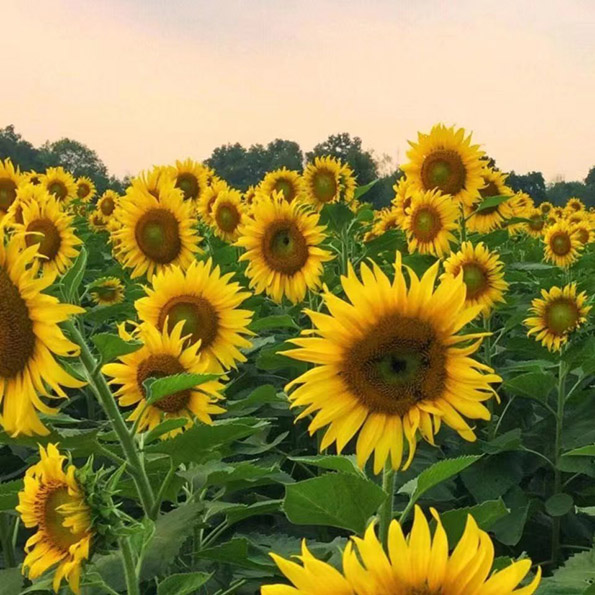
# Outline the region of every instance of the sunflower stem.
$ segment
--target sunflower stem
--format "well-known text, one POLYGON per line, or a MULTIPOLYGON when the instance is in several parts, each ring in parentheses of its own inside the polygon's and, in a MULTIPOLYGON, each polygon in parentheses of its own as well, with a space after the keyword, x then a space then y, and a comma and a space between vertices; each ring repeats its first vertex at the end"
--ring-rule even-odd
POLYGON ((395 474, 390 457, 388 457, 383 471, 382 486, 383 490, 387 493, 387 497, 385 501, 381 506, 379 510, 379 531, 381 541, 386 550, 388 546, 388 541, 389 527, 393 517, 393 504, 394 494, 395 474))
POLYGON ((11 536, 11 520, 9 516, 3 513, 0 517, 0 541, 2 548, 4 559, 4 564, 5 568, 11 568, 16 566, 16 562, 14 549, 11 536))
POLYGON ((461 244, 466 241, 467 237, 466 228, 466 221, 462 204, 460 206, 460 244, 461 244))
MULTIPOLYGON (((492 353, 491 316, 489 314, 483 317, 483 323, 485 332, 489 333, 484 339, 484 356, 485 364, 492 367, 492 353)), ((489 399, 487 406, 490 414, 490 418, 488 422, 488 440, 492 440, 495 439, 497 426, 495 423, 494 414, 494 399, 489 399)))
POLYGON ((140 595, 140 591, 138 583, 138 578, 136 572, 134 560, 134 556, 129 539, 122 539, 120 542, 120 547, 125 574, 128 595, 140 595))

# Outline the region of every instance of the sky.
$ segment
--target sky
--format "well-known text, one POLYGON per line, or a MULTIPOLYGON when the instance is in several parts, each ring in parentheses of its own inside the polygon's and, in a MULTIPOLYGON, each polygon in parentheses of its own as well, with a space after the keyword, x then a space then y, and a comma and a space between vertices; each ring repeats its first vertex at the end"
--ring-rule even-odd
POLYGON ((0 128, 12 123, 23 137, 35 144, 70 136, 94 148, 113 174, 120 176, 188 157, 203 161, 216 146, 235 141, 247 146, 280 138, 297 141, 305 151, 331 134, 345 131, 362 138, 364 147, 400 163, 406 161, 407 142, 439 122, 464 127, 502 169, 523 172, 539 169, 547 179, 582 179, 595 163, 595 0, 255 0, 47 0, 2 0, 0 128))

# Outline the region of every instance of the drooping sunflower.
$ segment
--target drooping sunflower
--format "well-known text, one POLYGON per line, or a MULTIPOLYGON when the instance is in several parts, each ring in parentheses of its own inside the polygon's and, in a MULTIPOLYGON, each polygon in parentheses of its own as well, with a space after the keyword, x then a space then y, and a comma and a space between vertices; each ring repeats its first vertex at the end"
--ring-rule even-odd
POLYGON ((531 569, 531 559, 513 562, 505 568, 492 572, 494 561, 494 547, 488 534, 480 529, 472 515, 468 515, 464 533, 450 555, 448 538, 438 513, 431 509, 436 525, 434 536, 421 509, 416 505, 413 526, 406 538, 399 523, 394 519, 389 526, 387 553, 375 533, 374 523, 368 526, 364 538, 353 537, 344 550, 342 558, 343 573, 326 563, 315 558, 303 542, 301 557, 297 556, 299 563, 285 559, 273 553, 272 558, 294 587, 279 584, 262 586, 261 595, 481 595, 533 595, 542 579, 540 567, 527 586, 519 586, 531 569))
POLYGON ((461 272, 466 288, 466 302, 469 306, 482 305, 484 314, 488 315, 496 303, 505 301, 503 296, 509 285, 504 281, 503 264, 497 253, 490 252, 486 246, 481 242, 475 246, 470 242, 463 242, 459 251, 450 255, 444 262, 445 274, 456 278, 461 272))
POLYGON ((17 190, 22 179, 19 169, 14 167, 11 160, 7 157, 4 161, 0 160, 0 222, 17 197, 17 190))
POLYGON ((483 177, 485 169, 484 154, 477 145, 471 145, 471 135, 467 136, 465 130, 461 128, 457 130, 453 127, 448 128, 441 123, 433 127, 429 134, 418 133, 418 143, 410 141, 411 149, 406 153, 410 161, 402 166, 403 170, 420 191, 429 191, 436 190, 451 196, 454 201, 470 206, 479 199, 479 191, 485 184, 483 177))
POLYGON ((332 157, 329 156, 325 157, 316 157, 313 163, 307 164, 303 174, 303 183, 305 200, 319 209, 326 204, 340 201, 341 195, 341 165, 340 161, 332 157))
POLYGON ((415 191, 408 212, 402 224, 403 229, 407 235, 409 251, 432 254, 440 257, 450 252, 450 242, 457 240, 452 232, 458 228, 458 220, 460 212, 456 204, 449 195, 442 194, 437 190, 423 192, 415 191))
POLYGON ((177 160, 175 167, 170 168, 171 174, 174 178, 175 186, 183 192, 184 200, 188 200, 196 205, 209 186, 209 181, 213 174, 212 170, 206 166, 189 158, 184 161, 177 160))
POLYGON ((201 197, 196 206, 196 210, 201 220, 206 224, 211 226, 213 222, 212 208, 218 198, 219 194, 230 189, 227 182, 219 178, 214 178, 209 186, 201 197))
POLYGON ((140 320, 156 327, 161 331, 165 328, 171 332, 180 321, 184 322, 182 336, 189 337, 188 343, 200 343, 198 350, 200 357, 207 360, 212 369, 219 367, 226 369, 236 366, 236 361, 244 362, 247 358, 238 350, 252 345, 244 336, 251 334, 247 327, 251 320, 253 312, 240 308, 241 303, 249 297, 251 293, 243 291, 239 283, 231 281, 232 273, 222 275, 220 269, 209 261, 193 262, 185 272, 175 267, 157 274, 152 278, 152 287, 146 287, 147 296, 137 300, 135 304, 140 320))
POLYGON ((375 219, 372 232, 376 238, 389 230, 394 229, 400 229, 400 212, 396 207, 392 206, 392 207, 383 209, 375 213, 375 219))
POLYGON ((102 195, 97 202, 97 211, 101 213, 103 217, 107 220, 112 217, 115 211, 119 201, 121 197, 115 191, 111 190, 106 190, 102 195))
POLYGON ((96 233, 107 231, 107 221, 100 211, 95 210, 90 213, 88 217, 88 224, 90 229, 96 233))
POLYGON ((517 192, 508 203, 512 210, 512 215, 515 217, 526 217, 532 212, 535 207, 534 202, 530 195, 524 192, 517 192))
POLYGON ((535 208, 530 211, 527 215, 528 222, 523 224, 524 225, 523 230, 529 235, 533 237, 539 238, 543 236, 546 225, 546 221, 544 216, 539 208, 535 208))
POLYGON ((543 239, 545 245, 544 254, 546 260, 553 263, 562 268, 567 268, 577 261, 584 246, 581 242, 571 224, 562 219, 547 228, 546 229, 543 239))
POLYGON ((392 205, 393 205, 399 226, 401 227, 407 215, 407 212, 411 204, 412 197, 415 192, 415 187, 406 176, 402 176, 392 188, 395 192, 395 196, 392 201, 392 205))
POLYGON ((285 167, 269 172, 264 177, 260 184, 260 192, 265 195, 270 196, 276 193, 282 193, 283 198, 289 203, 296 201, 302 201, 305 196, 305 186, 303 177, 297 171, 289 170, 285 167))
POLYGON ((565 208, 568 212, 578 212, 587 210, 584 204, 579 198, 573 197, 567 201, 565 208))
MULTIPOLYGON (((119 387, 115 393, 122 407, 137 405, 128 418, 129 422, 138 420, 138 432, 150 430, 166 419, 186 418, 189 422, 183 427, 187 428, 192 426, 194 417, 206 424, 212 424, 211 415, 225 412, 223 408, 215 403, 222 399, 221 392, 223 386, 219 380, 210 380, 190 389, 180 391, 167 396, 153 404, 148 404, 146 400, 146 390, 143 384, 148 378, 158 378, 183 373, 209 374, 217 371, 210 368, 208 360, 198 357, 199 342, 187 345, 182 334, 184 323, 180 321, 170 334, 166 329, 159 331, 153 325, 143 324, 138 330, 137 338, 144 343, 138 351, 119 357, 119 363, 111 363, 103 366, 102 371, 113 379, 109 383, 119 387)), ((171 432, 166 436, 171 437, 183 430, 180 428, 171 432)))
POLYGON ((27 470, 24 480, 24 489, 19 492, 19 504, 16 508, 26 528, 37 528, 36 532, 27 542, 25 546, 26 555, 23 565, 23 571, 32 581, 57 564, 53 580, 53 589, 57 592, 63 579, 67 581, 71 589, 76 593, 80 593, 80 580, 82 565, 89 557, 93 535, 91 511, 85 500, 85 493, 75 477, 76 468, 71 464, 64 470, 65 456, 61 455, 55 444, 48 444, 47 448, 39 447, 41 460, 27 470))
POLYGON ((240 237, 237 244, 246 250, 239 260, 249 262, 246 273, 250 281, 250 286, 257 293, 265 293, 276 302, 281 302, 285 295, 293 304, 302 301, 308 289, 314 290, 320 286, 323 269, 323 263, 332 259, 331 253, 319 246, 325 238, 324 227, 319 225, 319 217, 317 213, 309 211, 306 206, 297 202, 287 202, 281 193, 277 193, 270 198, 262 197, 259 201, 252 218, 247 219, 240 229, 240 237))
POLYGON ((37 410, 47 414, 55 414, 56 410, 47 406, 39 396, 49 396, 50 390, 62 399, 67 397, 62 387, 77 388, 84 384, 69 375, 55 360, 55 356, 72 356, 78 352, 78 347, 65 338, 58 324, 66 320, 71 315, 83 312, 81 307, 59 303, 57 298, 43 293, 52 283, 52 276, 36 278, 34 270, 30 266, 36 258, 37 245, 21 250, 17 239, 13 237, 5 247, 3 233, 0 228, 0 400, 1 407, 0 423, 9 435, 46 435, 48 431, 38 417, 37 410))
POLYGON ((82 202, 87 203, 91 201, 95 197, 96 191, 95 185, 91 179, 83 176, 84 177, 80 177, 76 180, 77 192, 76 191, 77 196, 82 202))
POLYGON ((553 207, 552 203, 548 202, 549 201, 544 201, 538 205, 539 210, 540 210, 543 215, 548 215, 552 209, 553 207))
POLYGON ((239 236, 239 230, 244 218, 244 208, 240 192, 233 189, 228 189, 220 192, 211 210, 213 222, 212 226, 216 235, 225 241, 231 243, 235 241, 239 236))
POLYGON ((47 169, 45 173, 41 178, 41 182, 49 193, 54 195, 56 199, 64 205, 68 203, 77 196, 77 186, 73 177, 70 173, 66 172, 62 167, 52 167, 47 169))
POLYGON ((195 229, 196 221, 192 215, 192 204, 183 200, 182 192, 172 186, 166 191, 162 186, 160 198, 156 198, 146 191, 132 189, 120 199, 116 216, 122 227, 112 233, 114 239, 119 242, 119 254, 125 267, 132 268, 131 278, 146 275, 149 281, 153 274, 173 265, 186 269, 194 259, 194 254, 202 252, 198 246, 200 239, 195 229))
POLYGON ((535 334, 535 339, 540 342, 551 351, 558 351, 568 340, 569 335, 583 324, 591 307, 586 305, 587 297, 585 291, 577 295, 576 282, 560 288, 554 285, 549 291, 542 289, 541 294, 543 299, 536 298, 532 302, 531 312, 533 315, 525 320, 525 324, 530 328, 528 335, 535 334))
POLYGON ((316 328, 305 337, 292 340, 298 348, 283 353, 290 357, 315 364, 313 368, 289 384, 287 388, 292 407, 305 407, 297 419, 313 415, 309 430, 311 434, 328 425, 319 448, 324 449, 335 443, 339 454, 359 430, 356 446, 357 463, 362 467, 374 451, 374 472, 379 473, 389 456, 393 469, 402 468, 404 436, 409 446, 404 468, 408 467, 415 453, 418 433, 432 444, 442 421, 453 428, 466 440, 475 441, 475 434, 463 417, 488 420, 491 414, 482 403, 495 394, 489 383, 501 381, 492 369, 470 357, 480 346, 484 334, 458 334, 464 325, 476 317, 483 306, 468 306, 465 302, 466 287, 461 276, 447 276, 434 288, 439 262, 434 265, 419 279, 413 271, 409 271, 410 285, 407 289, 399 252, 392 283, 376 264, 360 266, 361 281, 351 267, 341 281, 349 302, 326 292, 324 298, 329 314, 306 310, 316 328))
POLYGON ((594 242, 595 242, 595 231, 593 227, 588 220, 584 220, 572 226, 572 230, 581 243, 585 246, 594 242))
POLYGON ((123 284, 118 278, 112 277, 107 277, 96 281, 88 293, 96 304, 101 306, 118 304, 124 301, 125 295, 125 289, 123 284))
MULTIPOLYGON (((487 207, 477 211, 482 202, 475 203, 470 207, 465 207, 465 214, 468 219, 466 223, 469 230, 484 233, 488 233, 502 226, 505 221, 513 214, 510 205, 510 201, 504 201, 495 206, 487 207)), ((484 186, 478 190, 482 201, 490 197, 501 196, 508 196, 513 197, 514 193, 510 188, 506 186, 506 176, 501 172, 491 169, 487 169, 483 175, 484 186)))

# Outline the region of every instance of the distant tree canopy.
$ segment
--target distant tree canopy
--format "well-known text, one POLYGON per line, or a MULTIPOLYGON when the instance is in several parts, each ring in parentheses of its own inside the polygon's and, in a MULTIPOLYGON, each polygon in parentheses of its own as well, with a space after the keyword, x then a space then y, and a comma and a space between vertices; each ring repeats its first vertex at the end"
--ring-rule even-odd
POLYGON ((546 187, 545 180, 542 173, 533 171, 526 174, 518 174, 513 171, 511 171, 507 179, 507 184, 516 192, 525 192, 530 195, 537 204, 538 204, 547 200, 546 193, 546 187))
POLYGON ((0 159, 10 158, 14 164, 19 166, 21 170, 27 171, 32 170, 39 171, 45 169, 41 156, 40 151, 27 141, 23 139, 21 135, 16 132, 12 124, 0 130, 0 159))

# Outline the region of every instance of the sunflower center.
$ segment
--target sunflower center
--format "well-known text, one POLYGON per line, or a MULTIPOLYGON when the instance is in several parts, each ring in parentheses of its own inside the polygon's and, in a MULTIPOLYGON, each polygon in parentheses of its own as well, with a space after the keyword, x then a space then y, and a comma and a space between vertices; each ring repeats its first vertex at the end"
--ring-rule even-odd
POLYGON ((543 219, 540 215, 534 215, 530 217, 530 220, 528 224, 531 229, 535 231, 540 231, 544 228, 545 223, 543 219))
POLYGON ((77 194, 79 198, 83 199, 88 196, 90 192, 90 188, 87 184, 83 183, 78 185, 77 194))
POLYGON ((71 546, 80 541, 85 532, 74 533, 67 527, 64 526, 65 516, 59 509, 61 506, 74 503, 75 499, 68 493, 68 488, 63 485, 58 487, 50 487, 50 491, 45 495, 45 505, 43 513, 43 521, 41 524, 51 539, 53 545, 59 549, 67 552, 71 546))
POLYGON ((213 343, 217 336, 219 328, 219 317, 215 309, 209 301, 202 297, 190 295, 182 295, 171 299, 164 306, 160 312, 157 325, 159 329, 163 329, 166 319, 168 320, 168 331, 171 332, 180 321, 184 322, 182 336, 190 335, 190 344, 201 340, 201 349, 205 349, 213 343))
POLYGON ((563 256, 567 254, 571 251, 571 243, 570 239, 566 233, 557 233, 551 238, 550 243, 551 250, 558 256, 563 256))
POLYGON ((104 198, 101 202, 100 210, 104 215, 108 216, 112 214, 114 210, 115 206, 115 202, 114 202, 113 198, 108 196, 104 198))
POLYGON ((0 267, 0 378, 12 378, 24 370, 33 354, 35 347, 36 338, 33 328, 33 324, 29 316, 29 310, 26 303, 21 296, 19 290, 12 281, 4 268, 0 267))
POLYGON ((176 187, 182 190, 185 200, 193 200, 197 198, 199 193, 199 185, 197 179, 193 174, 189 173, 181 173, 177 178, 176 183, 176 187))
POLYGON ((217 210, 215 217, 218 227, 225 232, 234 232, 240 221, 240 217, 236 208, 232 205, 221 205, 217 210))
POLYGON ((262 245, 263 253, 263 257, 271 269, 287 275, 292 275, 301 270, 308 260, 309 254, 308 246, 305 238, 295 223, 291 221, 280 221, 271 225, 265 232, 262 245))
POLYGON ((576 230, 577 236, 579 240, 582 244, 586 244, 587 243, 589 238, 589 234, 588 230, 582 227, 581 227, 576 230))
POLYGON ((335 176, 330 171, 319 171, 314 179, 314 191, 316 196, 319 201, 324 203, 332 201, 337 192, 337 185, 335 176))
POLYGON ((284 196, 284 198, 287 202, 291 202, 295 197, 295 189, 292 183, 286 179, 282 178, 277 180, 274 187, 275 191, 282 192, 284 196))
POLYGON ((547 326, 551 331, 558 335, 562 335, 575 327, 579 319, 579 312, 576 304, 572 301, 564 298, 551 302, 547 307, 545 314, 545 318, 547 326))
POLYGON ((410 587, 406 595, 442 595, 442 588, 436 591, 428 589, 430 588, 426 585, 416 587, 410 587))
POLYGON ((25 239, 27 246, 38 245, 38 253, 46 257, 50 260, 53 260, 59 252, 62 240, 59 231, 55 225, 50 219, 44 218, 34 220, 28 225, 27 230, 28 234, 25 239))
POLYGON ((478 263, 468 263, 463 265, 463 280, 466 286, 467 298, 475 298, 487 289, 487 276, 485 270, 478 263))
POLYGON ((0 179, 0 210, 7 211, 16 198, 16 194, 17 186, 13 180, 9 179, 0 179))
POLYGON ((431 206, 425 206, 420 208, 414 213, 411 227, 413 232, 417 239, 424 241, 430 241, 434 239, 442 227, 439 215, 431 206))
POLYGON ((179 234, 179 225, 177 220, 173 214, 167 210, 157 208, 149 211, 140 217, 136 225, 135 233, 137 244, 144 254, 152 260, 162 264, 167 264, 176 259, 181 250, 181 240, 179 234))
POLYGON ((456 195, 464 188, 466 180, 466 169, 459 154, 455 151, 444 149, 438 149, 426 156, 421 168, 421 177, 425 190, 437 189, 446 194, 456 195))
POLYGON ((102 286, 98 286, 93 289, 93 291, 97 296, 100 299, 105 302, 115 301, 118 295, 118 288, 112 286, 104 285, 102 286))
POLYGON ((552 207, 548 204, 543 203, 540 207, 541 212, 544 214, 546 214, 550 212, 551 208, 552 207))
POLYGON ((446 377, 446 352, 430 324, 419 319, 406 317, 399 314, 391 314, 382 318, 361 338, 356 341, 344 354, 341 374, 349 388, 362 404, 372 411, 397 415, 403 415, 418 402, 439 397, 443 390, 446 377))
POLYGON ((67 196, 67 189, 65 185, 59 181, 54 181, 48 186, 48 191, 52 194, 59 200, 64 200, 67 196))
MULTIPOLYGON (((149 378, 160 378, 186 372, 186 371, 177 358, 169 354, 156 354, 148 357, 139 364, 137 372, 137 384, 143 395, 146 396, 146 392, 142 382, 149 378)), ((184 390, 171 394, 156 402, 153 406, 167 413, 177 413, 183 411, 186 407, 190 398, 190 390, 184 390)))

